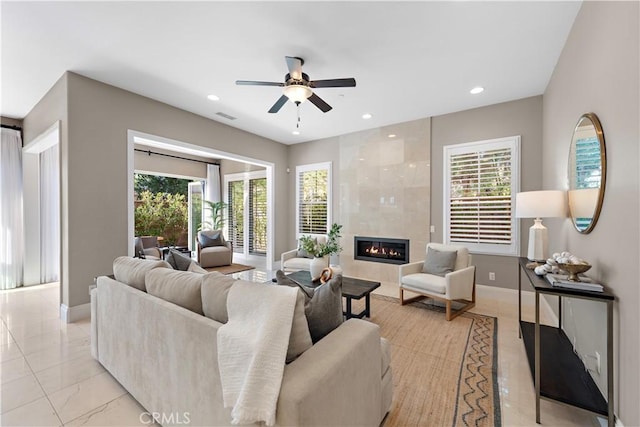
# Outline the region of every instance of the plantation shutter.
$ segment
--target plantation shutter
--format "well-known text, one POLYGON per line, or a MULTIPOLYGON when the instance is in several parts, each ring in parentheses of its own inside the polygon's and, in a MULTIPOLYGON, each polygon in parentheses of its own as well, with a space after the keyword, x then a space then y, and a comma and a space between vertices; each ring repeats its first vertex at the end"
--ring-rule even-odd
POLYGON ((514 217, 514 205, 515 195, 518 189, 518 138, 504 138, 506 139, 479 142, 445 147, 445 242, 464 245, 474 252, 497 254, 517 254, 517 223, 514 217))
POLYGON ((601 180, 601 153, 599 139, 595 136, 588 137, 576 140, 576 151, 575 161, 570 170, 574 171, 570 177, 571 181, 571 188, 581 189, 584 188, 599 188, 601 180))
POLYGON ((266 192, 266 178, 261 178, 257 179, 249 179, 249 252, 253 254, 266 254, 267 247, 266 242, 267 201, 266 192))
POLYGON ((229 181, 228 186, 228 215, 229 239, 232 243, 234 252, 243 253, 244 245, 244 181, 229 181))
POLYGON ((326 234, 328 229, 329 215, 329 198, 330 183, 329 168, 325 163, 316 168, 312 164, 308 167, 301 167, 297 168, 297 211, 298 233, 307 235, 310 234, 326 234))

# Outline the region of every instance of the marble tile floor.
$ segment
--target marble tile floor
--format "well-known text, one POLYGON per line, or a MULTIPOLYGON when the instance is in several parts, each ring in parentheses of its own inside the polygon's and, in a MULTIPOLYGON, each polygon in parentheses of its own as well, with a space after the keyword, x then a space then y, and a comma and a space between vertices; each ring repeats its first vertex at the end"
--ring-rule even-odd
MULTIPOLYGON (((55 283, 0 292, 0 426, 74 426, 149 425, 150 419, 143 408, 91 356, 89 347, 90 319, 68 324, 59 321, 59 285, 55 283)), ((523 347, 517 335, 517 302, 483 298, 479 297, 474 312, 498 317, 499 383, 503 426, 535 426, 534 390, 523 347)), ((595 417, 577 409, 542 400, 542 426, 599 426, 595 417)), ((259 268, 235 274, 237 278, 268 282, 276 273, 259 268)), ((394 285, 386 284, 378 289, 379 293, 398 296, 394 285)), ((526 306, 525 318, 532 318, 532 306, 526 306)))

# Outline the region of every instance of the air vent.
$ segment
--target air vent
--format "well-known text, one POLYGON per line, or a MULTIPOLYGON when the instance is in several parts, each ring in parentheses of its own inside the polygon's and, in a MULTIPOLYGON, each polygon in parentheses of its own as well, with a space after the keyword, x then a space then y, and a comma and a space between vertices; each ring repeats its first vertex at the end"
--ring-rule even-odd
POLYGON ((222 112, 217 112, 216 114, 224 118, 231 120, 236 120, 236 117, 231 116, 222 112))

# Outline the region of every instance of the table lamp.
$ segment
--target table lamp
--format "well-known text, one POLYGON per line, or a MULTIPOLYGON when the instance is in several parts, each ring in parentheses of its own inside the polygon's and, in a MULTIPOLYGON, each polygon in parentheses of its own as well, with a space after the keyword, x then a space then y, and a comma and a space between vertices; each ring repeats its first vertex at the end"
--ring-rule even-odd
POLYGON ((542 218, 557 217, 562 217, 566 216, 566 196, 564 191, 552 190, 548 191, 535 191, 516 193, 516 218, 534 218, 534 225, 530 227, 527 258, 532 261, 540 261, 544 262, 548 257, 548 236, 547 229, 542 223, 542 218))

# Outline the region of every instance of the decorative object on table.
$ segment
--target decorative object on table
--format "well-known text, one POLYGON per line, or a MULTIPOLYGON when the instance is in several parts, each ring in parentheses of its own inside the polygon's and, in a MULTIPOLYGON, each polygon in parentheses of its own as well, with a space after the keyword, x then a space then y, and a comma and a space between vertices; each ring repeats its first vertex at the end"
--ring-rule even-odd
POLYGON ((329 256, 338 254, 343 250, 339 242, 342 225, 334 223, 328 233, 326 242, 322 243, 315 237, 308 235, 302 235, 299 239, 301 249, 315 258, 310 262, 309 269, 313 280, 318 280, 323 270, 329 266, 329 256))
POLYGON ((534 225, 530 227, 527 258, 532 261, 539 261, 544 262, 548 257, 548 236, 547 229, 542 223, 542 218, 558 217, 562 217, 566 216, 566 196, 564 191, 554 190, 546 191, 533 191, 516 193, 516 218, 534 218, 534 225))
POLYGON ((320 283, 323 284, 329 281, 333 276, 333 269, 330 267, 326 267, 328 268, 323 269, 320 275, 320 283))
POLYGON ((568 172, 568 179, 569 185, 568 198, 570 215, 577 231, 583 234, 589 234, 593 229, 598 219, 603 203, 606 178, 606 153, 604 135, 599 119, 594 113, 586 113, 581 116, 574 130, 569 153, 568 172))
POLYGON ((585 272, 592 267, 589 263, 567 251, 553 253, 551 258, 547 259, 546 264, 536 267, 534 271, 537 275, 544 275, 549 273, 553 274, 557 274, 563 271, 569 273, 568 280, 575 281, 580 281, 577 274, 585 272))

